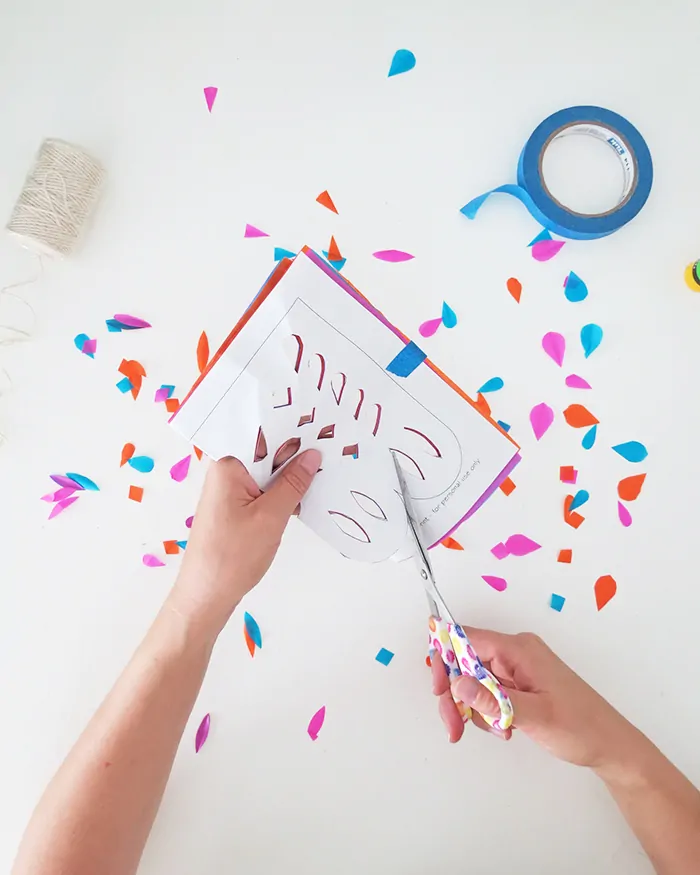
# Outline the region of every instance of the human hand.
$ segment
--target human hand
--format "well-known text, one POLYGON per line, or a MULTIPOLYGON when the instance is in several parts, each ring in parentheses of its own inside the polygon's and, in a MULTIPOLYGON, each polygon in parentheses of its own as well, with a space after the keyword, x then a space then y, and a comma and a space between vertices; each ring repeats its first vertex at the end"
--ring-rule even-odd
MULTIPOLYGON (((598 769, 617 762, 626 754, 630 746, 641 734, 606 701, 571 669, 537 636, 529 633, 510 635, 465 627, 469 639, 484 663, 499 680, 510 697, 514 708, 514 726, 558 758, 575 764, 598 769)), ((432 660, 433 693, 439 697, 439 713, 448 730, 449 740, 454 743, 462 737, 465 727, 454 700, 474 708, 472 720, 478 727, 507 740, 511 737, 511 729, 504 731, 492 728, 476 712, 497 717, 500 713, 496 699, 476 679, 465 675, 453 681, 451 687, 441 659, 437 657, 432 660)))
POLYGON ((180 614, 203 625, 208 634, 218 635, 242 597, 259 582, 269 568, 279 546, 284 529, 310 485, 321 462, 321 454, 312 448, 287 463, 264 494, 241 462, 233 457, 210 463, 181 570, 169 599, 170 606, 180 614))

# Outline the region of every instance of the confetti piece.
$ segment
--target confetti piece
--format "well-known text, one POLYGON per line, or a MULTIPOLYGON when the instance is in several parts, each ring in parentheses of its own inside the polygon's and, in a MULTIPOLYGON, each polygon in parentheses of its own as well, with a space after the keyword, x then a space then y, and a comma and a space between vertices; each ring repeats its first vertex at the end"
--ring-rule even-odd
POLYGON ((133 501, 140 503, 143 498, 144 491, 143 487, 132 485, 130 485, 129 489, 128 498, 133 501))
POLYGON ((325 705, 316 712, 309 723, 307 730, 310 737, 313 741, 317 740, 320 731, 324 723, 325 717, 325 705))
POLYGON ((583 505, 589 500, 590 496, 588 491, 582 489, 577 492, 574 496, 572 501, 569 505, 568 512, 570 512, 583 505))
POLYGON ((325 191, 321 192, 316 199, 317 202, 331 211, 337 214, 339 213, 330 195, 326 189, 325 191))
POLYGON ((127 460, 127 464, 135 470, 141 473, 150 473, 154 467, 154 460, 150 457, 141 455, 143 456, 133 456, 127 460))
POLYGON ((334 236, 331 237, 328 249, 328 258, 331 262, 336 261, 341 261, 343 257, 335 240, 334 236))
POLYGON ((588 450, 592 448, 595 442, 597 434, 597 425, 594 425, 584 436, 582 440, 582 445, 583 449, 588 450))
POLYGON ((528 537, 521 534, 514 534, 505 541, 505 546, 509 554, 513 556, 521 557, 540 549, 541 546, 528 537))
POLYGON ((643 461, 647 457, 648 453, 646 448, 642 443, 635 441, 631 441, 611 447, 613 450, 628 461, 633 463, 637 463, 643 461))
POLYGON ((270 235, 254 226, 246 223, 244 235, 244 238, 262 238, 269 237, 270 235))
POLYGON ((128 378, 124 377, 115 386, 124 394, 130 391, 134 388, 132 383, 128 378))
POLYGON ((197 730, 195 740, 195 752, 198 753, 207 740, 209 735, 211 723, 211 718, 209 713, 207 713, 200 724, 197 730))
POLYGON ((388 372, 400 377, 407 377, 425 360, 426 355, 413 341, 409 341, 395 357, 385 368, 388 372))
POLYGON ((556 611, 561 612, 566 600, 563 596, 553 593, 550 598, 550 607, 556 611))
POLYGON ((510 424, 500 420, 497 420, 497 424, 507 433, 509 432, 511 428, 510 424))
POLYGON ((74 344, 79 351, 92 358, 94 358, 94 353, 96 349, 97 341, 95 340, 91 340, 88 335, 81 333, 74 338, 74 344))
POLYGON ((578 428, 589 427, 596 424, 600 421, 582 405, 578 404, 572 404, 564 410, 563 414, 566 421, 571 427, 578 428))
POLYGON ((621 523, 624 527, 629 527, 632 523, 632 518, 631 514, 627 508, 618 500, 618 516, 621 523))
POLYGON ((191 529, 193 524, 194 518, 194 514, 186 519, 185 524, 186 528, 191 529))
POLYGON ((340 272, 346 263, 347 259, 342 257, 340 260, 330 260, 329 253, 325 250, 321 250, 324 256, 336 271, 340 272))
POLYGON ((144 554, 142 557, 142 562, 145 566, 153 568, 158 567, 162 567, 166 564, 161 561, 158 557, 152 554, 144 554))
POLYGON ((537 243, 541 241, 548 240, 552 240, 551 234, 547 229, 543 229, 539 234, 528 243, 528 248, 532 247, 537 243))
POLYGON ((572 549, 560 549, 557 560, 559 563, 570 564, 572 561, 572 549))
POLYGON ((51 474, 49 478, 61 487, 71 488, 75 490, 81 490, 84 488, 77 482, 73 480, 67 475, 55 474, 51 474))
POLYGON ((57 502, 69 497, 76 492, 77 487, 63 487, 52 493, 47 494, 41 497, 41 501, 52 502, 50 503, 57 502))
POLYGON ((574 499, 574 496, 569 494, 565 497, 564 504, 564 519, 566 523, 576 529, 578 529, 585 519, 582 515, 575 511, 570 511, 570 506, 574 499))
POLYGON ((634 501, 639 496, 647 474, 638 474, 622 479, 618 484, 617 492, 621 499, 627 501, 634 501))
POLYGON ((165 407, 168 412, 173 413, 177 411, 179 407, 179 399, 171 397, 165 401, 165 407))
POLYGON ((609 575, 599 577, 594 586, 595 595, 597 607, 599 611, 615 596, 617 589, 617 585, 615 579, 609 575))
POLYGON ((159 403, 167 401, 171 394, 170 387, 161 386, 160 388, 156 390, 154 398, 154 402, 159 403))
POLYGON ((560 466, 560 482, 570 484, 575 484, 577 480, 577 476, 578 472, 573 466, 560 466))
POLYGON ((583 378, 575 374, 571 374, 566 377, 565 381, 566 385, 570 388, 581 389, 592 389, 591 385, 583 378))
POLYGON ((375 251, 372 255, 379 260, 392 263, 399 263, 414 259, 414 256, 408 252, 392 249, 375 251))
POLYGON ((244 618, 245 628, 247 629, 248 633, 256 646, 261 649, 262 647, 262 638, 260 629, 258 624, 254 618, 249 612, 244 612, 244 618))
POLYGON ((285 258, 289 258, 292 259, 296 257, 296 253, 290 250, 283 248, 279 247, 275 247, 273 257, 275 262, 278 262, 285 258))
POLYGON ((122 326, 129 328, 133 330, 138 329, 143 329, 153 327, 150 323, 138 317, 127 314, 115 314, 114 319, 122 326))
POLYGON ((243 632, 246 645, 252 658, 254 658, 255 652, 255 644, 249 634, 248 629, 244 626, 243 632))
POLYGON ((123 467, 133 456, 135 452, 135 445, 132 443, 126 443, 123 447, 121 452, 120 467, 123 467))
POLYGON ((509 555, 509 551, 504 543, 500 543, 491 548, 491 552, 495 557, 496 559, 501 560, 505 558, 509 555))
POLYGON ((146 375, 146 371, 142 364, 135 360, 131 360, 123 359, 119 366, 118 370, 122 374, 131 382, 132 386, 131 390, 133 399, 137 399, 142 386, 142 380, 146 375))
POLYGON ((416 61, 415 55, 412 51, 405 49, 400 49, 395 52, 388 73, 388 77, 392 77, 409 71, 415 67, 416 61))
POLYGON ((97 339, 88 339, 83 345, 82 352, 89 357, 94 358, 95 353, 97 349, 97 339))
POLYGON ((488 380, 477 390, 477 394, 483 394, 497 391, 503 388, 505 382, 499 377, 493 377, 488 380))
POLYGON ((449 549, 460 551, 464 550, 463 546, 455 539, 448 536, 444 538, 440 543, 444 546, 449 549))
POLYGON ((499 486, 500 490, 508 497, 516 488, 516 484, 507 476, 499 486))
POLYGON ((208 110, 211 114, 218 92, 218 88, 213 86, 205 87, 204 86, 203 90, 208 110))
POLYGON ((393 652, 382 647, 376 655, 375 660, 385 666, 388 666, 394 657, 395 654, 393 652))
POLYGON ((164 552, 168 555, 175 555, 179 553, 179 546, 177 540, 167 540, 163 542, 164 552))
POLYGON ((482 579, 490 586, 495 590, 500 592, 504 591, 507 587, 507 582, 504 578, 488 575, 482 575, 482 579))
POLYGON ((55 504, 50 513, 48 519, 50 520, 54 518, 64 511, 68 507, 78 500, 79 496, 73 495, 73 496, 60 500, 55 504))
POLYGON ((92 491, 100 491, 96 483, 86 476, 73 472, 67 472, 66 477, 73 482, 77 484, 79 488, 92 491))
POLYGON ((559 241, 551 239, 544 239, 536 242, 532 245, 531 250, 532 257, 539 262, 545 262, 551 260, 561 249, 564 245, 566 241, 559 241))
POLYGON ((446 328, 449 329, 456 327, 458 321, 457 316, 450 306, 445 302, 443 300, 442 311, 442 321, 446 328))
POLYGON ((195 455, 200 462, 203 456, 203 451, 198 447, 197 446, 193 446, 193 448, 195 455))
POLYGON ((554 414, 551 408, 545 403, 541 403, 533 408, 530 413, 530 421, 536 440, 539 441, 553 423, 554 418, 554 414))
POLYGON ((542 339, 541 344, 544 351, 560 368, 563 365, 566 343, 564 336, 556 332, 548 332, 542 339))
POLYGON ((568 301, 573 302, 579 302, 584 300, 588 295, 588 290, 585 282, 572 270, 564 280, 565 295, 568 301))
POLYGON ((197 362, 200 373, 203 373, 207 366, 209 359, 209 344, 207 334, 203 331, 199 338, 197 348, 197 362))
POLYGON ((181 550, 185 550, 187 546, 188 541, 186 540, 179 540, 175 543, 177 543, 181 550))
POLYGON ((491 409, 485 397, 481 393, 477 393, 477 398, 474 404, 477 410, 487 417, 490 417, 491 413, 491 409))
POLYGON ((432 337, 436 332, 442 323, 441 317, 436 319, 429 320, 419 325, 419 334, 423 337, 432 337))
POLYGON ((173 480, 177 482, 182 482, 187 477, 189 470, 191 459, 191 455, 188 455, 173 465, 170 470, 170 475, 173 480))
POLYGON ((594 323, 584 325, 581 330, 580 337, 586 359, 597 349, 601 342, 603 337, 603 331, 601 327, 594 323))
POLYGON ((506 285, 508 291, 517 303, 519 303, 521 298, 522 288, 522 283, 516 278, 512 277, 507 280, 506 285))
POLYGON ((106 324, 107 328, 110 333, 119 333, 127 328, 127 326, 123 326, 114 319, 107 319, 106 324))

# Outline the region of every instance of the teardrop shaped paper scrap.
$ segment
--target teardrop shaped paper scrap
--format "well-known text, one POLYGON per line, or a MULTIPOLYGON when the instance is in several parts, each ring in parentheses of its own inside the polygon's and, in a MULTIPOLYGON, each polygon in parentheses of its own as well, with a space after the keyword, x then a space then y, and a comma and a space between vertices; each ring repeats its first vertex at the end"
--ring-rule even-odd
POLYGON ((580 337, 586 359, 597 349, 601 342, 603 337, 603 331, 601 327, 594 323, 584 325, 581 330, 580 337))
POLYGON ((207 333, 203 331, 200 336, 197 347, 197 358, 198 368, 201 374, 206 369, 209 359, 209 353, 210 355, 208 338, 207 333))
POLYGON ((455 539, 449 536, 445 536, 440 543, 444 546, 449 549, 460 551, 464 550, 463 546, 455 539))
POLYGON ((597 435, 597 425, 595 425, 587 431, 582 440, 582 449, 589 450, 594 446, 597 435))
POLYGON ((405 262, 414 258, 412 254, 404 251, 393 249, 389 249, 387 250, 380 250, 373 253, 373 257, 386 262, 395 263, 405 262))
POLYGON ((155 567, 164 567, 165 563, 156 556, 152 554, 144 554, 142 558, 142 562, 145 566, 154 568, 155 567))
POLYGON ((218 87, 208 86, 210 87, 204 87, 203 91, 205 98, 208 110, 211 114, 218 92, 218 87))
POLYGON ((207 713, 200 724, 197 730, 195 740, 195 752, 198 753, 207 740, 209 734, 211 722, 211 718, 209 713, 207 713))
POLYGON ((571 271, 565 279, 564 284, 566 298, 571 302, 579 302, 584 300, 588 295, 588 290, 585 283, 575 272, 571 271))
POLYGON ((506 285, 508 291, 516 302, 520 302, 522 290, 522 284, 516 277, 512 277, 507 280, 506 285))
POLYGON ((579 404, 572 404, 564 410, 563 414, 566 421, 571 427, 578 428, 589 427, 598 424, 599 420, 585 407, 579 404))
POLYGON ((177 482, 182 482, 187 477, 189 470, 191 459, 191 455, 188 455, 173 465, 170 470, 170 475, 173 480, 177 482))
POLYGON ((622 479, 618 484, 618 494, 620 498, 625 501, 634 501, 639 496, 647 474, 638 474, 622 479))
POLYGON ((530 413, 530 421, 536 440, 540 440, 552 424, 554 419, 554 414, 552 409, 545 403, 541 403, 533 408, 530 413))
POLYGON ((447 303, 443 301, 442 310, 442 321, 446 328, 451 329, 457 325, 457 317, 455 313, 447 303))
POLYGON ((623 502, 618 501, 618 516, 621 523, 625 527, 629 527, 632 523, 632 518, 631 514, 627 508, 621 503, 623 502))
POLYGON ((531 253, 533 258, 538 261, 543 262, 550 260, 559 252, 566 242, 549 239, 536 241, 531 248, 531 253))
POLYGON ((590 496, 588 490, 579 490, 575 495, 568 509, 569 512, 583 505, 588 501, 590 496))
POLYGON ((72 472, 67 472, 66 476, 73 482, 78 484, 79 488, 94 491, 99 491, 99 487, 89 478, 80 474, 72 472))
POLYGON ((323 725, 325 718, 325 713, 326 709, 324 705, 316 712, 309 723, 307 730, 310 737, 313 741, 317 740, 320 731, 323 725))
POLYGON ((498 391, 504 387, 504 381, 499 377, 493 377, 488 380, 477 390, 477 394, 483 394, 498 391))
POLYGON ((597 607, 599 611, 615 596, 617 589, 617 585, 615 580, 611 575, 601 576, 595 583, 594 589, 597 607))
POLYGON ((131 456, 126 460, 130 467, 142 473, 150 473, 154 467, 154 461, 151 457, 145 456, 131 456))
POLYGON ((269 237, 269 234, 261 230, 256 227, 249 224, 246 224, 244 235, 244 238, 262 238, 269 237))
POLYGON ((613 450, 628 461, 633 463, 637 463, 643 461, 647 457, 648 453, 646 448, 642 443, 635 441, 631 441, 611 447, 613 450))
POLYGON ((520 557, 527 555, 537 550, 541 549, 541 546, 528 537, 522 534, 513 534, 505 542, 504 546, 508 551, 509 555, 520 557))
POLYGON ((256 647, 260 649, 262 648, 262 638, 260 628, 256 621, 250 613, 246 612, 244 614, 244 619, 245 627, 256 647))
POLYGON ((388 77, 392 77, 409 71, 415 67, 416 61, 415 55, 412 51, 405 49, 400 49, 395 52, 388 73, 388 77))
POLYGON ((70 478, 69 476, 60 474, 51 474, 50 479, 60 486, 76 489, 85 489, 78 482, 70 478))
POLYGON ((114 319, 122 325, 132 329, 143 329, 152 327, 152 325, 143 319, 127 314, 115 314, 114 319))
POLYGON ((548 332, 542 339, 542 348, 551 359, 560 367, 563 365, 566 346, 566 342, 564 336, 556 332, 548 332))
POLYGON ((490 586, 495 590, 499 592, 505 591, 507 587, 507 582, 504 578, 488 575, 482 575, 482 579, 490 586))
POLYGON ((423 323, 419 327, 419 334, 423 337, 432 337, 436 332, 442 323, 442 318, 437 318, 435 319, 429 320, 423 323))
POLYGON ((591 385, 583 378, 575 374, 571 374, 566 377, 565 381, 566 385, 570 388, 581 389, 592 389, 591 385))

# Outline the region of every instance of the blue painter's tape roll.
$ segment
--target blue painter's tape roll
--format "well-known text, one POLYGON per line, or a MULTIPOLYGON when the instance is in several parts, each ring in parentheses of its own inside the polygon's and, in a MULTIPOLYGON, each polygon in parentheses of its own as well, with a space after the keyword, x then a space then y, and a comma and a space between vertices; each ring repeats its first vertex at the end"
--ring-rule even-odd
POLYGON ((492 194, 503 193, 511 195, 521 201, 536 220, 549 230, 562 237, 585 240, 601 238, 616 231, 636 216, 647 201, 653 183, 653 166, 650 152, 642 136, 632 124, 617 113, 596 106, 577 106, 561 110, 548 117, 535 129, 522 150, 517 169, 517 183, 500 186, 470 201, 460 211, 472 220, 482 205, 492 194), (606 142, 616 153, 622 166, 624 177, 623 191, 617 205, 604 213, 584 214, 568 209, 550 193, 544 181, 542 167, 544 153, 553 140, 571 134, 586 134, 606 142))

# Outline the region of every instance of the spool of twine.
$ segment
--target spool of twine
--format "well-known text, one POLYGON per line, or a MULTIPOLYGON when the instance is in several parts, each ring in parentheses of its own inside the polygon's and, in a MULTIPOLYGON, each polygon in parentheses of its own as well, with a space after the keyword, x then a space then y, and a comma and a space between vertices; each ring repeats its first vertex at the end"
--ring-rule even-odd
POLYGON ((48 139, 43 142, 7 225, 7 231, 22 245, 40 254, 65 256, 72 253, 98 197, 106 172, 92 156, 79 147, 58 139, 48 139))

